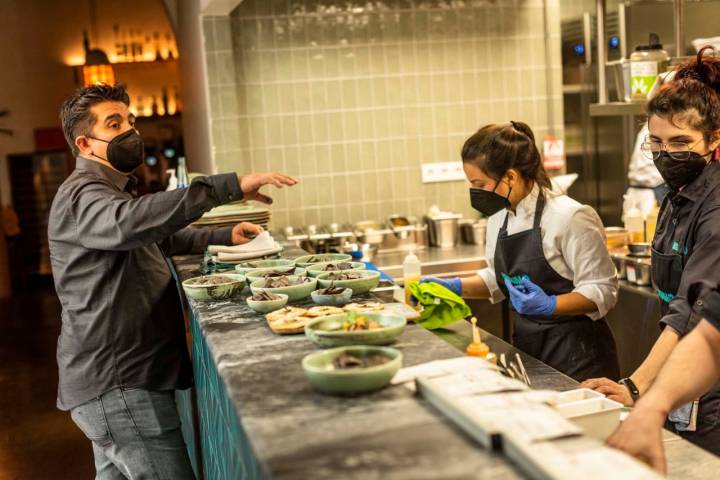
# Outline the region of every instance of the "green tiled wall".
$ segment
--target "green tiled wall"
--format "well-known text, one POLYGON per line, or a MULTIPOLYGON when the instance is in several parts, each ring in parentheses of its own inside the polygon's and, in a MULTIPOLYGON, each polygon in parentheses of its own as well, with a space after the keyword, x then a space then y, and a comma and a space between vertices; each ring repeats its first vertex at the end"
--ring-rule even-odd
POLYGON ((248 171, 279 170, 301 177, 300 186, 277 193, 273 210, 274 226, 382 219, 394 213, 421 215, 433 204, 472 216, 465 181, 423 185, 419 166, 426 162, 458 160, 463 140, 485 123, 524 120, 532 126, 539 140, 547 133, 562 134, 562 121, 558 0, 505 0, 348 2, 269 0, 246 0, 228 17, 204 18, 215 161, 218 171, 248 171), (547 4, 551 48, 549 53, 551 86, 547 81, 543 3, 547 4))

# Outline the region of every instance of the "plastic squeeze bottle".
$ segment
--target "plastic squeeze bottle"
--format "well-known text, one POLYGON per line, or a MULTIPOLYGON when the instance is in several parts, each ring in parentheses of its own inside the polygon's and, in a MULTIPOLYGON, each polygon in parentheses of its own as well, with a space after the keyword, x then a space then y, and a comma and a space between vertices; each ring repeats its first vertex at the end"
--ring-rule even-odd
POLYGON ((404 284, 405 302, 406 304, 415 308, 410 300, 411 292, 409 287, 410 283, 419 281, 421 277, 421 264, 418 258, 414 253, 414 251, 411 251, 405 258, 403 262, 403 272, 404 284))

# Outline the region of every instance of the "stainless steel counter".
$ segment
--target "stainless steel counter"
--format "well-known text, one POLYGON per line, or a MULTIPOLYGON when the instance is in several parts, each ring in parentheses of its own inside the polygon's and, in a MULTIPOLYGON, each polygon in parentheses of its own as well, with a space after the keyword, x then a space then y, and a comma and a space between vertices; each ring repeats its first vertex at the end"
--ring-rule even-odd
MULTIPOLYGON (((458 245, 451 249, 444 249, 429 247, 415 252, 421 263, 423 275, 448 276, 467 276, 475 273, 486 266, 483 245, 458 245)), ((377 267, 397 281, 403 279, 402 264, 409 251, 398 251, 396 252, 385 252, 377 254, 372 261, 377 267)))

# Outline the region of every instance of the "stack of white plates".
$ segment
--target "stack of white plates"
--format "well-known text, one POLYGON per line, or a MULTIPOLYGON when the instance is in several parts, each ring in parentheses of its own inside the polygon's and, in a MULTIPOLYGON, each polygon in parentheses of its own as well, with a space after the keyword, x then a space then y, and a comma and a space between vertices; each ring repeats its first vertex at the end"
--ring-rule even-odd
POLYGON ((240 201, 226 204, 217 207, 207 212, 199 219, 193 223, 194 226, 203 227, 214 227, 231 226, 243 222, 249 222, 260 225, 267 229, 270 217, 270 212, 268 208, 257 204, 240 201))

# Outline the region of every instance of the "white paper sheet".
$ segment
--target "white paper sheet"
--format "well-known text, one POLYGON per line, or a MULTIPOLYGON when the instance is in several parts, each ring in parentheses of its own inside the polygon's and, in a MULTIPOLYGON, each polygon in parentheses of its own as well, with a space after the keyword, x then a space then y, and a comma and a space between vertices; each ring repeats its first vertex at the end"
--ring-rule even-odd
POLYGON ((208 246, 208 251, 212 254, 224 253, 239 254, 270 250, 276 248, 276 242, 268 231, 263 231, 252 240, 246 244, 229 246, 219 245, 212 245, 208 246))

